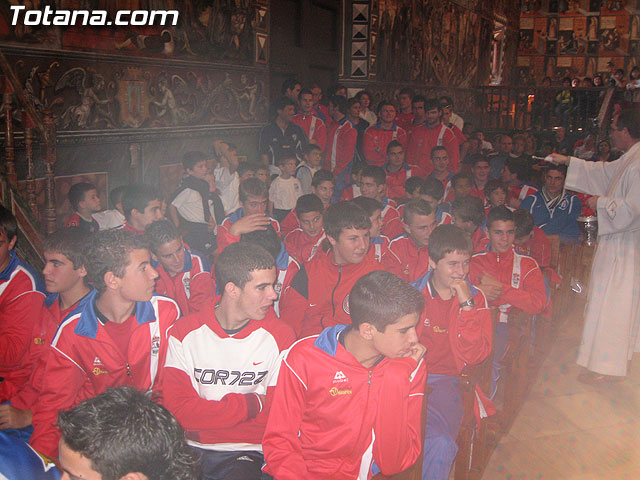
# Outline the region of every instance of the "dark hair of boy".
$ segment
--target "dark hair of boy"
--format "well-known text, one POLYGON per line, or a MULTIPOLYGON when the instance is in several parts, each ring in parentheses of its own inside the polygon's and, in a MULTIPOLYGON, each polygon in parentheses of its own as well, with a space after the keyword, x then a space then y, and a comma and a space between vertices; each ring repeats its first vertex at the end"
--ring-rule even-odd
POLYGON ((309 143, 302 147, 302 152, 305 156, 311 153, 316 150, 320 150, 321 152, 321 148, 317 145, 312 143, 309 143))
POLYGON ((4 232, 8 240, 10 241, 17 236, 17 222, 13 214, 9 210, 4 207, 0 205, 0 231, 4 232))
POLYGON ((377 113, 379 114, 384 106, 390 106, 394 107, 395 110, 396 108, 396 107, 394 103, 388 100, 383 100, 378 104, 377 109, 377 113))
POLYGON ((182 162, 184 170, 194 170, 195 165, 203 161, 207 160, 207 156, 203 153, 199 151, 188 151, 183 156, 182 162))
POLYGON ((421 187, 424 182, 423 178, 413 176, 406 179, 404 187, 405 191, 408 195, 413 195, 420 190, 421 187))
POLYGON ((242 234, 240 241, 246 244, 250 244, 259 246, 267 250, 276 260, 282 249, 282 241, 271 224, 266 226, 265 230, 256 230, 252 232, 242 234))
POLYGON ((87 256, 87 249, 91 241, 92 234, 84 230, 77 227, 68 227, 57 231, 45 238, 42 247, 43 252, 60 254, 66 257, 72 262, 73 268, 77 270, 79 267, 86 266, 87 256))
POLYGON ((331 171, 324 169, 320 169, 313 175, 311 184, 314 188, 325 182, 330 181, 335 185, 335 177, 331 171))
MULTIPOLYGON (((300 99, 303 94, 308 95, 313 95, 313 92, 308 88, 302 88, 299 94, 299 97, 300 99)), ((295 85, 294 86, 295 88, 295 85)))
POLYGON ((454 189, 460 181, 465 179, 469 181, 470 184, 472 181, 472 179, 470 175, 466 173, 462 172, 455 174, 451 179, 451 184, 454 189))
POLYGON ((111 190, 109 194, 109 203, 112 209, 116 209, 117 205, 122 203, 122 200, 125 193, 130 186, 128 185, 121 185, 123 186, 116 187, 111 190))
POLYGON ((237 170, 236 170, 239 177, 242 177, 245 173, 249 172, 253 172, 255 173, 259 165, 253 162, 240 162, 238 165, 237 170))
POLYGON ((430 98, 426 100, 424 104, 424 108, 425 112, 427 112, 436 109, 440 111, 442 110, 440 104, 437 99, 433 98, 430 98))
POLYGON ((410 200, 410 201, 405 204, 403 214, 403 222, 408 225, 412 223, 413 220, 416 215, 428 216, 434 213, 430 203, 420 198, 410 200))
POLYGON ((361 207, 366 213, 369 218, 378 210, 382 211, 383 207, 382 203, 375 199, 367 197, 362 196, 358 196, 351 201, 361 207))
POLYGON ((276 112, 282 110, 283 110, 288 106, 290 105, 295 107, 295 102, 291 99, 288 97, 284 96, 279 98, 274 102, 274 111, 276 112))
POLYGON ((512 174, 516 174, 518 180, 523 181, 525 180, 527 172, 527 166, 518 159, 513 158, 509 157, 505 161, 504 167, 509 169, 512 174))
POLYGON ((361 101, 362 97, 363 96, 365 95, 369 97, 369 98, 372 103, 373 97, 369 91, 365 90, 362 90, 356 94, 355 97, 359 101, 361 101))
POLYGON ((473 243, 469 235, 458 226, 450 225, 440 225, 436 227, 430 235, 428 248, 429 254, 429 258, 436 264, 448 254, 454 252, 467 253, 471 256, 473 249, 473 243))
POLYGON ((317 212, 321 214, 324 212, 324 208, 322 202, 319 197, 314 194, 307 194, 300 196, 297 200, 295 210, 297 216, 299 217, 304 214, 313 212, 317 212))
POLYGON ((267 270, 275 267, 275 259, 272 254, 262 247, 255 244, 249 244, 241 241, 232 244, 228 246, 221 252, 216 261, 214 269, 216 281, 219 291, 224 292, 226 284, 230 282, 242 289, 251 279, 251 272, 258 270, 267 270))
POLYGON ((405 94, 409 95, 410 98, 413 99, 415 94, 413 90, 414 89, 412 89, 408 87, 404 87, 398 92, 398 96, 405 94))
POLYGON ((347 100, 347 108, 348 110, 352 108, 355 103, 356 105, 356 103, 360 104, 360 102, 359 98, 355 97, 353 97, 347 100))
POLYGON ((139 184, 137 185, 131 185, 124 193, 122 200, 124 214, 127 219, 130 219, 132 210, 135 209, 142 214, 150 202, 156 200, 160 200, 161 196, 154 187, 143 184, 139 184))
POLYGON ((297 158, 295 153, 296 152, 288 149, 282 149, 281 153, 276 157, 276 165, 279 166, 284 164, 284 162, 290 159, 294 159, 297 163, 297 158))
POLYGON ((527 236, 533 231, 534 223, 534 218, 532 214, 528 211, 523 209, 517 209, 513 214, 513 219, 514 219, 516 228, 515 237, 517 239, 527 236))
POLYGON ((421 314, 424 306, 424 299, 421 293, 414 287, 389 272, 378 270, 362 276, 354 285, 349 295, 349 307, 352 324, 357 329, 362 323, 368 323, 374 326, 381 333, 385 331, 387 326, 395 323, 404 316, 412 314, 421 314))
POLYGON ((361 178, 367 177, 373 179, 377 185, 382 185, 386 183, 386 174, 383 168, 379 166, 369 165, 364 168, 361 173, 361 178))
POLYGON ((451 212, 463 222, 472 222, 477 228, 484 222, 485 218, 484 204, 482 200, 476 197, 471 196, 461 199, 455 199, 451 205, 451 212))
POLYGON ((443 151, 447 151, 445 147, 443 146, 434 146, 431 150, 430 155, 430 159, 434 159, 433 158, 436 152, 443 151))
POLYGON ((446 106, 453 107, 453 100, 448 96, 440 96, 438 100, 441 105, 446 106))
POLYGON ((387 146, 386 153, 388 154, 392 148, 394 148, 401 147, 404 151, 404 148, 402 144, 397 140, 391 140, 387 146))
POLYGON ((474 167, 478 164, 476 163, 484 162, 489 163, 489 159, 481 154, 474 154, 470 156, 469 161, 469 162, 473 168, 474 167))
POLYGON ((501 180, 497 179, 493 179, 488 181, 485 185, 484 192, 486 197, 489 197, 491 193, 498 189, 502 189, 506 194, 507 192, 507 188, 506 186, 501 180))
POLYGON ((422 95, 415 95, 412 99, 412 104, 422 103, 425 104, 426 100, 426 98, 422 95))
POLYGON ((337 241, 344 229, 370 230, 371 226, 370 218, 363 209, 353 202, 345 201, 341 201, 328 207, 323 216, 323 222, 326 235, 337 241))
POLYGON ((515 223, 514 218, 513 212, 503 205, 499 206, 491 209, 487 218, 487 227, 490 228, 493 223, 497 221, 502 221, 506 222, 510 221, 515 223))
POLYGON ((133 473, 154 480, 195 480, 198 476, 199 458, 186 442, 184 430, 167 409, 151 400, 145 393, 130 387, 110 388, 97 396, 84 401, 68 411, 62 411, 58 414, 57 425, 61 432, 64 444, 90 462, 91 468, 105 480, 125 478, 133 473))
POLYGON ((157 253, 159 247, 174 240, 182 238, 182 235, 175 225, 170 221, 164 219, 150 223, 145 229, 145 234, 149 242, 150 248, 154 253, 157 253))
POLYGON ((419 194, 423 195, 427 195, 435 200, 439 201, 443 198, 444 194, 444 187, 441 181, 433 177, 427 177, 423 182, 420 188, 419 194))
POLYGON ((268 198, 268 192, 267 187, 264 182, 257 178, 253 177, 247 179, 239 185, 239 200, 244 203, 249 197, 264 198, 268 198))
POLYGON ((550 171, 557 171, 561 173, 565 178, 568 170, 566 165, 561 165, 549 164, 546 169, 545 173, 547 173, 550 171))
POLYGON ((338 95, 334 95, 329 98, 329 102, 335 106, 338 110, 342 114, 346 115, 348 110, 348 105, 347 100, 345 97, 338 95))
POLYGON ((286 94, 287 90, 292 90, 294 89, 296 85, 301 85, 301 82, 294 78, 288 78, 283 81, 281 89, 281 94, 284 95, 286 94))
POLYGON ((130 253, 134 250, 145 249, 149 248, 146 237, 123 230, 109 230, 98 233, 94 235, 88 252, 85 267, 89 279, 99 293, 103 293, 107 289, 103 278, 107 272, 112 272, 117 278, 124 278, 126 268, 130 262, 130 253))
POLYGON ((81 182, 72 185, 69 189, 68 194, 68 199, 70 203, 73 210, 76 211, 79 207, 79 203, 83 201, 86 193, 96 189, 97 192, 97 188, 94 184, 86 182, 81 182))

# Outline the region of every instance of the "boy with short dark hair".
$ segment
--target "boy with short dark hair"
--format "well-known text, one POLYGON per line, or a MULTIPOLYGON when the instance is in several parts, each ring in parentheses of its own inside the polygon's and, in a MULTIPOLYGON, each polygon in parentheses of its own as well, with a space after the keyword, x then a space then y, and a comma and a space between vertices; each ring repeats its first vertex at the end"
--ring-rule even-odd
POLYGON ((35 325, 31 333, 31 339, 26 357, 30 373, 29 380, 10 399, 10 403, 0 405, 0 424, 2 429, 12 428, 21 429, 31 424, 33 408, 39 400, 39 391, 45 374, 46 356, 47 349, 52 340, 57 329, 64 320, 82 308, 91 289, 86 283, 86 252, 87 244, 90 240, 90 234, 76 227, 72 227, 59 230, 45 239, 43 246, 43 254, 45 262, 43 273, 46 288, 49 295, 45 299, 42 314, 35 318, 35 325))
POLYGON ((256 178, 249 178, 240 184, 239 191, 239 199, 241 207, 230 215, 227 216, 219 227, 217 239, 218 245, 218 252, 220 252, 230 244, 239 241, 242 234, 266 228, 270 223, 278 235, 280 232, 280 226, 278 221, 267 215, 268 199, 268 188, 262 181, 256 178))
POLYGON ((317 251, 311 261, 300 267, 291 284, 283 293, 280 302, 281 317, 293 328, 299 338, 308 334, 318 334, 324 327, 349 322, 348 294, 357 279, 369 272, 379 268, 378 262, 368 256, 371 221, 364 210, 352 202, 340 202, 330 206, 324 214, 324 228, 330 248, 326 251, 317 251))
POLYGON ((454 201, 451 208, 452 224, 454 224, 470 235, 474 246, 474 253, 484 249, 489 241, 485 231, 484 225, 485 221, 484 208, 481 200, 476 197, 471 196, 464 199, 454 201))
POLYGON ((311 143, 303 148, 303 161, 297 166, 295 175, 301 184, 303 194, 310 194, 311 193, 312 180, 315 173, 320 170, 322 159, 322 149, 317 145, 311 143))
POLYGON ((403 232, 399 215, 396 209, 397 203, 386 195, 386 174, 383 168, 378 166, 367 166, 362 171, 360 184, 361 194, 366 197, 373 198, 382 203, 383 207, 382 215, 383 223, 382 233, 392 239, 399 235, 403 232))
POLYGON ((440 181, 432 177, 427 177, 422 184, 418 193, 418 198, 421 198, 429 203, 436 212, 436 220, 439 225, 444 224, 451 224, 451 214, 443 208, 444 192, 444 186, 440 181))
POLYGON ((405 154, 403 145, 396 140, 392 140, 387 146, 387 162, 383 165, 386 175, 387 195, 392 198, 399 200, 405 196, 405 183, 409 178, 418 177, 424 178, 426 175, 423 170, 416 166, 411 166, 405 162, 405 154))
POLYGON ((424 302, 415 289, 388 272, 376 271, 363 276, 354 285, 349 294, 350 325, 338 325, 325 329, 320 335, 301 340, 288 350, 283 361, 263 442, 266 464, 265 471, 280 480, 308 478, 370 478, 372 465, 374 461, 384 475, 393 475, 411 466, 419 455, 421 446, 420 419, 425 377, 423 357, 425 349, 418 341, 415 328, 424 302))
POLYGON ((542 273, 534 259, 515 252, 513 244, 517 232, 513 213, 505 205, 491 210, 487 219, 487 233, 489 240, 488 249, 473 255, 469 276, 470 280, 484 292, 491 307, 497 307, 499 311, 498 322, 496 326, 494 348, 494 362, 491 399, 495 394, 499 377, 500 365, 508 340, 508 330, 507 323, 510 310, 514 307, 533 315, 542 313, 547 304, 547 295, 542 273))
POLYGON ((295 258, 298 263, 303 264, 309 261, 321 245, 322 241, 326 238, 323 227, 323 218, 324 208, 321 200, 315 194, 308 194, 298 198, 295 211, 300 226, 287 234, 284 239, 284 243, 289 254, 295 258))
POLYGON ((421 291, 426 304, 417 329, 421 343, 427 348, 426 360, 428 372, 428 384, 431 388, 427 410, 422 479, 445 479, 449 477, 450 469, 457 452, 456 442, 463 414, 461 394, 458 384, 458 377, 464 366, 481 363, 492 351, 492 326, 491 315, 484 294, 467 280, 472 250, 472 244, 468 235, 455 225, 440 225, 432 232, 429 243, 429 263, 431 270, 411 284, 421 291))
POLYGON ((449 201, 453 200, 454 196, 452 189, 452 179, 454 175, 449 169, 449 157, 446 148, 442 146, 434 146, 430 153, 430 158, 432 166, 433 166, 432 171, 428 176, 428 178, 434 178, 441 182, 444 188, 444 192, 443 197, 445 201, 449 201))
POLYGON ((86 268, 89 279, 97 290, 90 293, 83 309, 66 319, 58 329, 48 350, 44 377, 38 402, 34 409, 32 445, 36 450, 52 458, 56 457, 59 433, 54 427, 57 411, 69 408, 86 398, 103 392, 106 388, 121 385, 129 385, 142 390, 153 390, 159 393, 157 372, 163 363, 166 350, 167 331, 179 315, 179 307, 172 299, 153 295, 157 273, 151 265, 151 258, 145 238, 123 229, 98 233, 93 239, 87 257, 86 268))
POLYGON ((164 404, 175 416, 186 431, 188 441, 202 456, 202 478, 224 478, 219 475, 248 480, 261 478, 263 434, 271 404, 271 397, 280 365, 280 352, 289 347, 294 339, 293 332, 275 317, 272 306, 278 296, 274 288, 276 281, 275 261, 272 255, 262 247, 239 242, 228 246, 218 257, 215 267, 215 274, 221 295, 209 303, 198 313, 180 319, 170 331, 168 351, 163 373, 164 404))
POLYGON ((187 315, 199 311, 207 300, 215 296, 215 285, 211 275, 211 266, 208 260, 201 254, 192 250, 184 244, 182 236, 177 228, 167 220, 159 220, 147 226, 145 233, 149 241, 150 249, 157 264, 156 269, 159 276, 156 282, 155 293, 173 298, 179 306, 183 315, 187 315))
POLYGON ((122 200, 123 210, 126 220, 123 230, 140 235, 144 235, 144 230, 146 226, 155 221, 163 218, 162 207, 162 200, 160 195, 154 187, 143 184, 129 186, 124 193, 122 200))
POLYGON ((100 228, 98 222, 91 216, 101 210, 100 199, 98 193, 97 188, 94 184, 86 182, 81 182, 73 185, 69 188, 68 195, 68 199, 74 212, 65 223, 63 227, 77 227, 89 233, 93 233, 98 232, 100 228))
POLYGON ((485 215, 487 216, 492 208, 505 205, 507 196, 507 188, 501 180, 497 179, 492 179, 487 182, 484 189, 485 195, 485 215))
POLYGON ((276 163, 281 173, 273 180, 269 188, 270 211, 276 220, 281 221, 295 208, 295 204, 297 200, 302 194, 302 187, 300 181, 294 177, 296 169, 296 157, 292 154, 286 154, 278 158, 276 163))
POLYGON ((10 211, 0 205, 0 379, 0 403, 8 400, 20 390, 28 380, 30 373, 28 351, 35 322, 41 315, 44 296, 41 280, 33 269, 17 257, 14 250, 17 240, 18 229, 16 219, 10 211))

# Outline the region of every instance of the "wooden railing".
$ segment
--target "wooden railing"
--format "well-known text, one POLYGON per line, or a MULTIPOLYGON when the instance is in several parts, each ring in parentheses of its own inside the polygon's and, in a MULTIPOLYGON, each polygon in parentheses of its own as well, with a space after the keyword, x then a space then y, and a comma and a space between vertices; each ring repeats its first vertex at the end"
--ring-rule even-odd
MULTIPOLYGON (((42 244, 42 235, 54 232, 56 228, 56 207, 54 181, 56 157, 56 130, 52 112, 48 110, 38 111, 25 91, 4 55, 0 51, 0 68, 2 72, 3 106, 2 114, 4 118, 4 164, 2 170, 2 202, 16 217, 20 231, 31 247, 27 252, 21 252, 30 260, 42 258, 38 246, 42 244), (44 171, 44 206, 39 210, 36 187, 36 171, 44 171), (24 152, 24 165, 17 165, 17 145, 20 141, 20 152, 24 152), (25 182, 24 189, 19 188, 19 170, 25 182)), ((20 241, 18 245, 19 250, 26 246, 20 241)))

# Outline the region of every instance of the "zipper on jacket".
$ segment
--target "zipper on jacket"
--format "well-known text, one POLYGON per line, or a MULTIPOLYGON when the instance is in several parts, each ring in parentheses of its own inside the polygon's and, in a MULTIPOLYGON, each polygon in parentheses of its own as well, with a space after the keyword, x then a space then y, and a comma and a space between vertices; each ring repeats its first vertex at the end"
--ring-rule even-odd
POLYGON ((372 375, 372 370, 369 370, 368 384, 370 387, 371 383, 372 375))
POLYGON ((339 272, 338 279, 332 291, 331 298, 332 310, 333 314, 333 318, 335 318, 336 312, 336 310, 334 300, 334 296, 337 289, 340 283, 341 279, 341 277, 342 265, 339 265, 339 272))
POLYGON ((127 376, 130 376, 131 374, 130 367, 128 362, 125 363, 127 371, 127 376))

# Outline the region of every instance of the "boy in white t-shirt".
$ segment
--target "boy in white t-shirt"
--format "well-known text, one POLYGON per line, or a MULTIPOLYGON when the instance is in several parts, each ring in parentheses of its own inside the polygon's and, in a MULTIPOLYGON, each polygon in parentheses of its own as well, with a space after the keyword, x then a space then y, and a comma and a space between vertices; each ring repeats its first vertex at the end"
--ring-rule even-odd
POLYGON ((273 217, 278 221, 282 221, 293 208, 295 208, 297 200, 302 194, 302 187, 300 181, 293 176, 296 171, 296 158, 294 153, 284 155, 277 160, 277 165, 280 169, 280 175, 273 180, 269 189, 270 210, 273 217))

